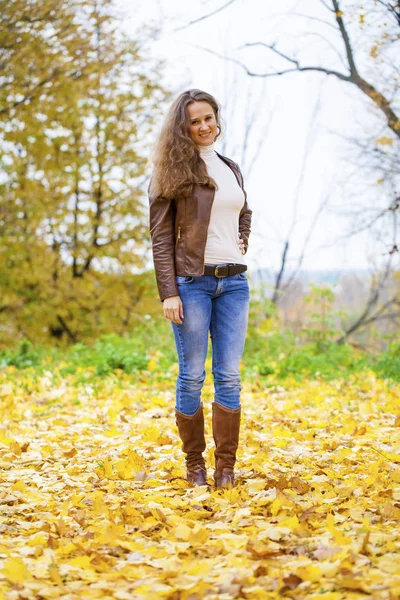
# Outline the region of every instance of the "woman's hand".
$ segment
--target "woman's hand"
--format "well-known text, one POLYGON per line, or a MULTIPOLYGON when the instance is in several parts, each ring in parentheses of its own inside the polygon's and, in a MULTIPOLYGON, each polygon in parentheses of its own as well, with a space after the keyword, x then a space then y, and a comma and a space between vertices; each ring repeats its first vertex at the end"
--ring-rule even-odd
POLYGON ((247 253, 246 252, 244 240, 241 239, 241 234, 239 231, 238 235, 238 239, 237 242, 239 246, 239 248, 242 253, 243 254, 247 253))
POLYGON ((184 318, 183 311, 183 307, 181 299, 179 295, 178 296, 174 296, 166 298, 163 302, 163 306, 164 314, 165 318, 179 324, 183 323, 182 319, 184 318))

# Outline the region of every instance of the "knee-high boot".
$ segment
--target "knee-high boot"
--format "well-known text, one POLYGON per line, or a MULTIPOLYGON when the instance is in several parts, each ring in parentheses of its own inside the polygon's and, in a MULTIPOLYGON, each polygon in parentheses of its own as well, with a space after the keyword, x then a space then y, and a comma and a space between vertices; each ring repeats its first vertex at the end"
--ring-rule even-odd
POLYGON ((186 415, 175 408, 176 422, 180 437, 183 443, 182 450, 186 455, 187 480, 196 485, 208 485, 206 479, 207 474, 206 470, 204 457, 202 455, 206 447, 204 432, 204 422, 203 405, 201 401, 199 408, 193 415, 186 415))
POLYGON ((215 467, 214 478, 216 487, 234 487, 234 468, 239 440, 241 413, 241 406, 237 409, 230 409, 224 406, 220 403, 214 401, 212 405, 212 420, 213 434, 215 445, 215 467))

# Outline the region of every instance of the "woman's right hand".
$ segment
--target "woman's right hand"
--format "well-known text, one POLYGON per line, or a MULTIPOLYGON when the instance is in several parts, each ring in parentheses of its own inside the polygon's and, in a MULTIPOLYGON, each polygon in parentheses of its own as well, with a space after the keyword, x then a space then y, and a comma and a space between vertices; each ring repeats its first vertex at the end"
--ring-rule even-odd
POLYGON ((164 315, 166 319, 168 319, 176 323, 180 324, 184 323, 180 320, 184 318, 183 311, 183 307, 181 299, 179 295, 178 296, 174 296, 164 299, 163 304, 164 315))

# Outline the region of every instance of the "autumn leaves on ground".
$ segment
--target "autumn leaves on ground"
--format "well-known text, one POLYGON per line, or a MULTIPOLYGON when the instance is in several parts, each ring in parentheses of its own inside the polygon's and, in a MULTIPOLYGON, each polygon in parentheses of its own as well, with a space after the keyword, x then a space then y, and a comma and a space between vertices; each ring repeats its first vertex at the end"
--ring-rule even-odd
POLYGON ((133 377, 118 371, 99 379, 89 370, 62 376, 56 369, 39 374, 8 367, 1 374, 0 481, 0 599, 93 598, 195 600, 203 598, 232 599, 308 598, 326 600, 367 598, 395 600, 400 594, 400 437, 399 385, 386 383, 370 372, 329 383, 313 380, 276 382, 244 378, 242 395, 243 417, 237 465, 237 488, 219 491, 212 486, 213 446, 211 427, 212 378, 208 373, 203 393, 207 430, 207 462, 210 488, 190 487, 184 479, 184 463, 174 419, 174 378, 160 380, 149 370, 133 377))

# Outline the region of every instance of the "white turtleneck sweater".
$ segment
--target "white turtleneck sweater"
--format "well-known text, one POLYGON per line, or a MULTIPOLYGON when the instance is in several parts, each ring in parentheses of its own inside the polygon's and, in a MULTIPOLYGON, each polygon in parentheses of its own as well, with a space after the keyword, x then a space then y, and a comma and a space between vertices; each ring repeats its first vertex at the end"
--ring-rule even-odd
POLYGON ((245 200, 244 193, 239 185, 234 173, 228 165, 219 158, 215 151, 215 143, 208 146, 198 146, 200 154, 206 165, 209 176, 213 178, 218 187, 216 191, 212 207, 205 253, 205 264, 212 265, 227 263, 247 264, 238 244, 239 220, 239 215, 245 200))

